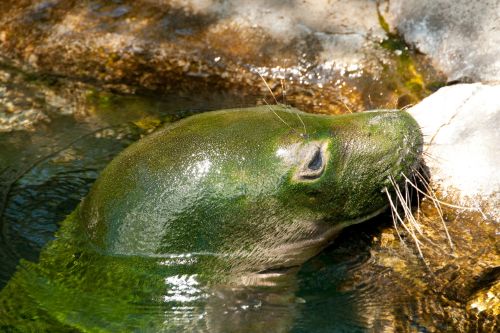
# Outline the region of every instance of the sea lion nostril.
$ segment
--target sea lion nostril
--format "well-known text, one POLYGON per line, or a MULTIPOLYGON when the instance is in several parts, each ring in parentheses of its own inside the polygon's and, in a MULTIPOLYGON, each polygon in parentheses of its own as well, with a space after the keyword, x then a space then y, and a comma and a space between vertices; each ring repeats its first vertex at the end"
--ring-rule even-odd
POLYGON ((318 170, 322 167, 323 161, 321 150, 319 147, 318 147, 311 161, 309 162, 308 167, 309 169, 314 170, 318 170))

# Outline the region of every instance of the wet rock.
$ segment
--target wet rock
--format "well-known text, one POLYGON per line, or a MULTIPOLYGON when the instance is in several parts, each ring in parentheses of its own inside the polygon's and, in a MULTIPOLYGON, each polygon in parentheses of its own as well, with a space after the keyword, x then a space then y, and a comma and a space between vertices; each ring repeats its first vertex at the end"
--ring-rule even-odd
MULTIPOLYGON (((52 123, 54 119, 63 116, 67 116, 79 123, 87 123, 96 128, 118 125, 127 122, 132 122, 144 129, 154 128, 164 121, 170 121, 181 118, 189 114, 210 110, 229 108, 235 105, 252 105, 256 104, 255 97, 226 93, 222 94, 215 91, 201 91, 192 96, 184 96, 180 94, 167 94, 160 96, 121 94, 110 89, 105 85, 100 86, 75 80, 69 78, 27 73, 0 63, 0 135, 4 132, 25 131, 29 132, 44 131, 48 127, 53 127, 52 123)), ((54 131, 61 130, 54 127, 54 131)))
POLYGON ((28 71, 50 73, 105 84, 120 91, 133 92, 144 90, 159 92, 173 91, 189 94, 202 90, 238 90, 242 93, 268 93, 259 75, 265 78, 276 95, 283 101, 286 89, 287 101, 309 110, 332 113, 380 107, 396 107, 400 96, 404 95, 408 103, 413 103, 429 93, 426 83, 439 77, 428 65, 423 57, 409 54, 402 44, 400 48, 388 47, 381 42, 390 39, 380 24, 375 2, 368 0, 346 1, 232 1, 199 0, 173 1, 106 1, 102 0, 86 1, 21 1, 7 0, 0 3, 0 57, 28 71))
POLYGON ((0 64, 0 133, 5 132, 18 131, 22 130, 27 131, 33 131, 40 128, 44 124, 51 123, 51 115, 72 115, 76 118, 88 118, 88 109, 89 105, 87 96, 93 87, 86 84, 64 80, 55 80, 41 76, 37 77, 23 73, 15 69, 0 64))
POLYGON ((500 78, 500 14, 500 2, 496 0, 473 1, 465 0, 437 0, 414 1, 392 0, 387 2, 382 11, 384 16, 393 28, 403 35, 406 41, 416 46, 419 50, 432 58, 436 66, 445 72, 449 81, 459 80, 464 81, 498 82, 500 78))
MULTIPOLYGON (((498 274, 493 275, 489 272, 498 272, 498 223, 500 219, 500 180, 498 147, 500 143, 500 104, 497 97, 500 92, 499 29, 500 22, 499 17, 500 5, 499 1, 406 1, 395 0, 383 2, 379 9, 393 31, 398 31, 408 43, 431 57, 434 65, 445 72, 449 81, 476 81, 484 83, 454 85, 442 88, 409 110, 423 129, 425 145, 424 161, 428 168, 431 185, 439 199, 443 200, 440 209, 437 203, 425 198, 415 216, 422 231, 412 234, 401 229, 403 241, 407 239, 415 255, 431 274, 419 276, 417 268, 408 275, 415 279, 421 279, 420 289, 426 291, 427 297, 417 296, 415 303, 422 312, 420 322, 421 327, 450 327, 459 332, 472 331, 490 332, 498 331, 498 316, 499 302, 495 294, 498 290, 498 274)), ((383 254, 388 250, 390 258, 401 257, 410 266, 411 260, 401 252, 382 244, 382 248, 372 250, 377 258, 384 258, 383 254)), ((398 271, 399 267, 388 260, 382 263, 398 271)))

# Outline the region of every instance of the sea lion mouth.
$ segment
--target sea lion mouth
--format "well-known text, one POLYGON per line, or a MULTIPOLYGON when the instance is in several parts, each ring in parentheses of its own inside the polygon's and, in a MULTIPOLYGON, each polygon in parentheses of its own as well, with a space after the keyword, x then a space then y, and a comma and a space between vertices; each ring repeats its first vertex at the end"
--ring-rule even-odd
POLYGON ((268 268, 258 272, 258 274, 287 274, 295 271, 299 269, 300 267, 300 265, 293 265, 289 266, 280 266, 268 268))

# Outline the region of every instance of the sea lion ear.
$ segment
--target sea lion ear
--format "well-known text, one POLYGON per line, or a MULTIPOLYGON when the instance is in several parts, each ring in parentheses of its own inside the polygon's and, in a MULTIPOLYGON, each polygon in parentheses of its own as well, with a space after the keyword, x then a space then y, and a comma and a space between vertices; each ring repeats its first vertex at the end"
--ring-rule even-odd
POLYGON ((325 140, 324 142, 318 141, 313 141, 315 142, 310 142, 303 146, 303 150, 301 152, 300 160, 302 161, 297 169, 296 173, 294 177, 296 180, 303 181, 311 181, 319 178, 323 173, 326 167, 328 161, 327 150, 327 146, 328 144, 325 140))

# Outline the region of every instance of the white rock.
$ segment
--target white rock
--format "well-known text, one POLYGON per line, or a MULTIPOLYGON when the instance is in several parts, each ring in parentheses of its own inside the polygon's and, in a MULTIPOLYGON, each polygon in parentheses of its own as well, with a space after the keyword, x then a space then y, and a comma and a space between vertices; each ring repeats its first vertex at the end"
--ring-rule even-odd
POLYGON ((464 199, 484 199, 489 200, 493 207, 500 205, 500 85, 487 85, 479 84, 463 84, 446 87, 441 89, 409 110, 421 127, 424 135, 424 158, 431 175, 431 181, 447 195, 464 199))

